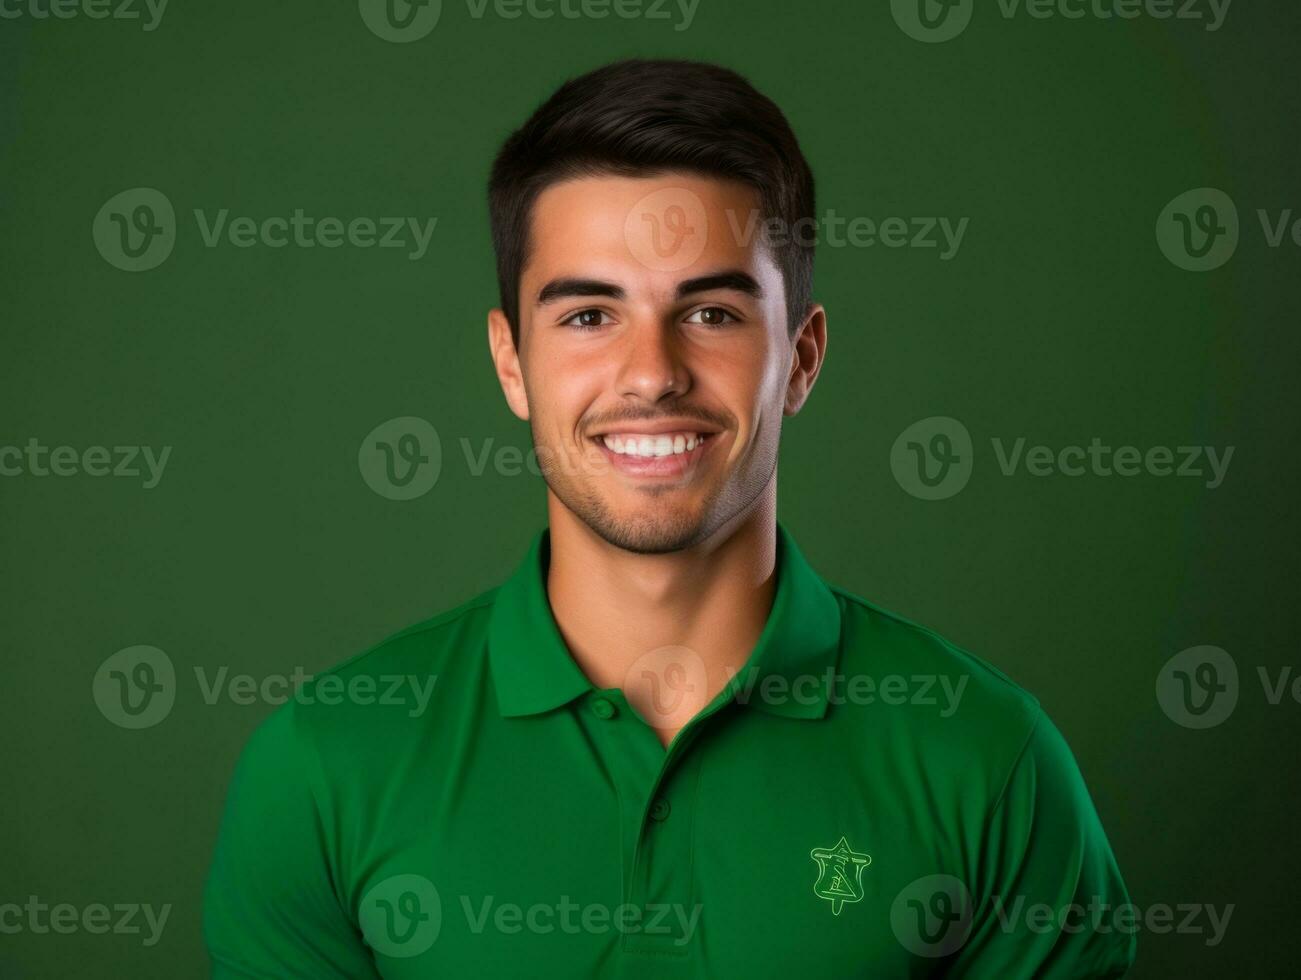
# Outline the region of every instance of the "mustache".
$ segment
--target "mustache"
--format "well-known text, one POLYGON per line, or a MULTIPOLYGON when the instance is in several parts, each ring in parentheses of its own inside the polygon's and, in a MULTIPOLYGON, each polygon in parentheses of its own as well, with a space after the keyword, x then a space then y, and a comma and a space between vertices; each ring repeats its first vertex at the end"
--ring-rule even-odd
POLYGON ((728 415, 698 407, 683 406, 675 406, 652 412, 632 410, 614 413, 606 413, 589 420, 584 428, 588 432, 599 429, 608 429, 622 423, 656 422, 669 419, 702 422, 708 426, 722 430, 730 429, 733 421, 728 415))

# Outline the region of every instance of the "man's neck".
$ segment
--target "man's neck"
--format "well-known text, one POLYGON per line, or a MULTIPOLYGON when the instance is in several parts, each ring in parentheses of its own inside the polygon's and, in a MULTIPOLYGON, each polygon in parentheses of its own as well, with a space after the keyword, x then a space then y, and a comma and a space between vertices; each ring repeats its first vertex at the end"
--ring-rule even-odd
POLYGON ((755 508, 696 546, 665 554, 636 554, 607 543, 549 493, 550 560, 547 578, 548 600, 561 633, 576 663, 597 688, 619 688, 666 745, 747 661, 767 620, 775 592, 776 534, 775 484, 769 487, 755 508))

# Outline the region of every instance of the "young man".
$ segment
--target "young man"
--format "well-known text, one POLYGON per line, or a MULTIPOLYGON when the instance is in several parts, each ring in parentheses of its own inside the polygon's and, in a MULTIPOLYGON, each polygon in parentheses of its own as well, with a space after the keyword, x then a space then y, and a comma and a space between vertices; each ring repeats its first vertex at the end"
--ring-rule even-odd
POLYGON ((548 489, 548 522, 506 584, 395 636, 314 681, 320 697, 287 703, 252 735, 233 781, 205 900, 205 931, 217 978, 649 977, 890 977, 1061 978, 1121 976, 1135 953, 1132 931, 1113 925, 1129 899, 1071 752, 1035 700, 996 670, 925 630, 821 581, 776 516, 776 467, 782 420, 805 404, 827 351, 826 314, 812 299, 812 175, 780 110, 733 72, 703 63, 628 60, 567 82, 505 144, 492 171, 490 203, 502 302, 487 318, 490 350, 509 408, 529 423, 548 489), (425 711, 378 697, 384 677, 438 677, 425 711))

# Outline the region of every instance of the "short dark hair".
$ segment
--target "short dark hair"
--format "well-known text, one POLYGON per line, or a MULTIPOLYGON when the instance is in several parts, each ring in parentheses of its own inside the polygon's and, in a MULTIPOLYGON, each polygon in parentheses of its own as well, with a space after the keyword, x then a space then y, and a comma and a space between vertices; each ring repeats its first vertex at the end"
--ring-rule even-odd
POLYGON ((491 227, 502 306, 519 347, 519 282, 528 252, 531 211, 538 196, 547 186, 574 177, 612 174, 633 177, 680 171, 742 182, 759 192, 762 227, 772 221, 786 233, 769 241, 786 288, 789 331, 796 331, 811 305, 814 241, 791 232, 813 222, 815 181, 785 116, 775 104, 734 71, 709 63, 666 59, 629 59, 612 63, 564 83, 504 143, 493 164, 488 191, 491 227))

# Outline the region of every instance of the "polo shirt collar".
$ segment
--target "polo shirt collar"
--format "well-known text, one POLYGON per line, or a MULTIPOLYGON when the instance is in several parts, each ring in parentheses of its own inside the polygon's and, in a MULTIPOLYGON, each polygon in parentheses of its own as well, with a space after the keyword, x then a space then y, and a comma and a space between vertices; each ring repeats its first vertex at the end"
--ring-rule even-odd
MULTIPOLYGON (((829 675, 835 669, 840 643, 840 607, 834 595, 805 559, 781 521, 777 522, 776 587, 772 608, 750 658, 719 695, 719 699, 731 699, 740 692, 745 703, 770 713, 793 718, 821 718, 826 714, 829 675)), ((593 688, 570 654, 553 616, 546 593, 546 579, 550 556, 549 528, 535 534, 524 560, 498 590, 491 614, 488 635, 490 667, 502 716, 513 717, 537 714, 559 708, 593 688)))

